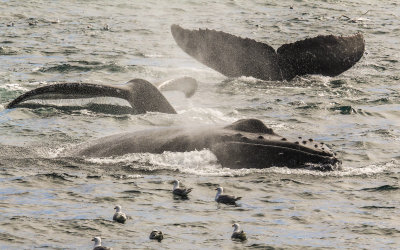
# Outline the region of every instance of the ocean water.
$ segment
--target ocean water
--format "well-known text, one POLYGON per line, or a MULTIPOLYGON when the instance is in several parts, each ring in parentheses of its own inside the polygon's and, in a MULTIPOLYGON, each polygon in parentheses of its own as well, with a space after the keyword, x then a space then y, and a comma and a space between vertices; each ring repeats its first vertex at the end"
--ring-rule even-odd
POLYGON ((103 245, 117 249, 253 249, 398 249, 400 244, 400 72, 400 5, 398 1, 349 0, 301 1, 132 1, 124 0, 104 1, 14 1, 0 0, 0 249, 92 249, 92 237, 102 236, 103 245), (209 124, 215 125, 227 124, 242 118, 259 118, 277 133, 289 138, 302 136, 325 142, 336 152, 343 163, 341 170, 326 173, 280 168, 257 170, 221 168, 212 152, 205 149, 196 152, 153 154, 134 154, 111 158, 73 158, 65 156, 69 150, 87 141, 116 133, 165 126, 209 124), (349 35, 362 32, 366 42, 366 53, 354 67, 337 77, 309 76, 300 77, 288 82, 267 82, 248 77, 228 78, 199 63, 184 53, 175 43, 170 33, 170 24, 179 24, 186 28, 204 28, 215 29, 264 42, 276 48, 283 44, 322 34, 349 35), (164 93, 177 111, 176 115, 153 113, 135 115, 125 112, 100 112, 97 105, 125 105, 117 100, 110 99, 53 101, 30 108, 4 109, 7 103, 25 91, 56 82, 90 82, 102 84, 122 84, 134 78, 142 78, 154 83, 189 75, 199 81, 199 90, 188 100, 180 93, 164 93), (215 188, 221 184, 228 193, 243 197, 238 206, 217 205, 214 201, 215 188), (187 200, 174 199, 171 191, 174 178, 194 189, 187 200), (235 221, 240 224, 249 237, 246 242, 233 242, 230 238, 235 221), (118 203, 130 218, 125 225, 112 222, 113 209, 118 203), (149 240, 148 236, 155 227, 165 233, 162 243, 149 240))

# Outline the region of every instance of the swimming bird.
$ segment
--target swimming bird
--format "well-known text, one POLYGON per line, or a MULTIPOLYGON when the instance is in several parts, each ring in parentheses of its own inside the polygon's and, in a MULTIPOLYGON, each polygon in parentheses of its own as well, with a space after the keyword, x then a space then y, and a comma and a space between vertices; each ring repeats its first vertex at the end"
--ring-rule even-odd
POLYGON ((160 242, 163 240, 163 235, 162 231, 161 231, 154 229, 153 230, 150 234, 149 239, 155 240, 159 240, 157 241, 160 242))
POLYGON ((127 218, 126 214, 122 212, 121 211, 121 207, 122 206, 118 205, 113 208, 117 211, 114 213, 113 220, 120 223, 124 224, 126 222, 127 218))
POLYGON ((247 238, 246 233, 242 230, 240 230, 240 225, 237 223, 235 223, 231 226, 234 227, 234 230, 231 236, 231 239, 236 240, 244 241, 248 239, 247 238))
POLYGON ((94 246, 93 250, 112 250, 112 248, 102 246, 101 243, 101 238, 99 237, 95 237, 91 240, 94 241, 94 246))
POLYGON ((179 196, 186 198, 188 194, 192 191, 192 188, 187 188, 189 189, 184 188, 180 188, 180 182, 178 180, 174 180, 173 194, 179 196))
POLYGON ((215 201, 219 203, 222 203, 230 205, 236 205, 236 201, 241 199, 241 197, 238 197, 230 195, 223 195, 223 187, 218 187, 217 189, 216 187, 217 193, 215 197, 215 201))

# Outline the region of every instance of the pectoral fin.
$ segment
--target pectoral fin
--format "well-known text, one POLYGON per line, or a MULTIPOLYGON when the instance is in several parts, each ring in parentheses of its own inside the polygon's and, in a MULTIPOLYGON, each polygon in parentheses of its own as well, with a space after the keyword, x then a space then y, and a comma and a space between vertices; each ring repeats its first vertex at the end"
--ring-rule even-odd
POLYGON ((37 88, 27 92, 19 96, 9 103, 5 108, 12 108, 16 107, 20 103, 30 100, 35 99, 71 99, 88 98, 101 97, 105 96, 114 97, 126 99, 126 90, 115 86, 93 84, 87 83, 58 83, 50 85, 37 88))
POLYGON ((156 87, 147 81, 142 79, 133 79, 123 86, 105 85, 86 83, 59 83, 41 87, 35 89, 27 92, 21 95, 9 103, 5 108, 13 108, 25 101, 35 99, 75 99, 84 98, 107 97, 114 97, 124 99, 129 102, 135 113, 155 112, 170 113, 175 114, 176 112, 167 100, 156 87))

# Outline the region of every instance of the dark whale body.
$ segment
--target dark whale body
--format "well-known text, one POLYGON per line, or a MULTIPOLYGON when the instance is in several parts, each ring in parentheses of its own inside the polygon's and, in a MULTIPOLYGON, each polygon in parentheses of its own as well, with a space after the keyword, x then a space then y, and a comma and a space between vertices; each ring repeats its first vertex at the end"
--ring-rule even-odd
MULTIPOLYGON (((290 142, 275 133, 260 121, 255 119, 247 119, 238 121, 228 126, 222 127, 172 127, 152 129, 108 136, 85 144, 73 152, 72 156, 95 157, 105 157, 144 152, 155 153, 162 153, 166 151, 181 152, 208 149, 214 153, 223 167, 238 168, 265 168, 273 166, 295 168, 314 168, 320 170, 333 170, 340 161, 333 155, 327 147, 322 144, 313 143, 312 140, 297 142, 290 142)), ((144 113, 148 111, 170 113, 177 113, 156 87, 143 79, 135 79, 122 86, 101 85, 86 83, 63 83, 37 88, 18 97, 9 104, 6 108, 12 108, 24 101, 32 99, 75 98, 83 98, 103 96, 122 98, 128 101, 137 113, 144 113)))
POLYGON ((290 80, 296 76, 300 76, 308 74, 319 74, 327 76, 334 76, 338 75, 352 67, 362 56, 364 52, 365 46, 363 35, 359 33, 355 35, 346 37, 329 35, 327 36, 320 36, 282 45, 276 52, 270 45, 250 39, 238 37, 224 32, 206 29, 207 30, 191 30, 185 29, 177 25, 172 25, 171 30, 173 37, 180 48, 195 59, 209 67, 229 77, 249 76, 264 80, 290 80))
POLYGON ((289 142, 284 138, 274 133, 271 129, 266 127, 260 120, 254 119, 244 119, 224 127, 170 127, 144 130, 108 136, 85 144, 72 153, 75 156, 88 157, 103 157, 118 156, 131 153, 137 153, 146 152, 159 154, 166 151, 177 152, 182 152, 206 149, 211 150, 216 156, 219 162, 223 167, 236 168, 266 168, 271 167, 306 168, 312 166, 319 170, 332 170, 340 162, 326 146, 312 142, 312 140, 299 142, 289 142))

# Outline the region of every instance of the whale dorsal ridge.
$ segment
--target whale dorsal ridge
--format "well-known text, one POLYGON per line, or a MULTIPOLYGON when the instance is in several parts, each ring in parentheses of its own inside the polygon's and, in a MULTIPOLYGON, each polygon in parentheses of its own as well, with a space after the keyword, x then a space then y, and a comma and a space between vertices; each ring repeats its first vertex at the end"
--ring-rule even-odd
POLYGON ((272 129, 267 127, 263 122, 257 119, 241 119, 225 127, 227 129, 246 132, 255 133, 274 134, 273 130, 272 129))

